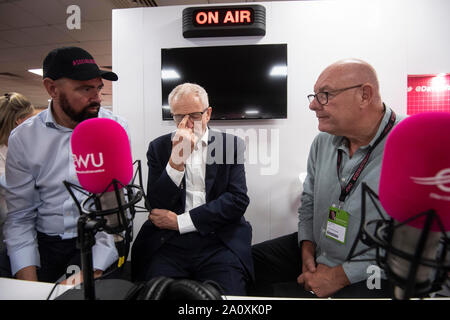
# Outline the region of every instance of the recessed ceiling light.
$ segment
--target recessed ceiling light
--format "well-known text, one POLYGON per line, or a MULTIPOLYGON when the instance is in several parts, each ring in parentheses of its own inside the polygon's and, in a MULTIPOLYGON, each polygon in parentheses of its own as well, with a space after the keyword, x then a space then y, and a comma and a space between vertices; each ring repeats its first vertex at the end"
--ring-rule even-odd
POLYGON ((43 70, 42 68, 40 69, 28 69, 28 73, 29 72, 42 76, 43 76, 43 70))

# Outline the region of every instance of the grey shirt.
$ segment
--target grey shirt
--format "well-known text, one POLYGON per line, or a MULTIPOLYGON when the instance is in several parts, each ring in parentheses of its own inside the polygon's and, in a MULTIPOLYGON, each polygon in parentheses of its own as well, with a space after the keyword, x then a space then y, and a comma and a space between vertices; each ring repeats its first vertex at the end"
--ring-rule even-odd
MULTIPOLYGON (((331 267, 342 265, 345 273, 350 282, 354 283, 365 280, 368 276, 367 269, 369 265, 376 264, 374 249, 358 257, 358 259, 364 259, 373 258, 373 262, 346 262, 347 256, 354 242, 359 230, 361 219, 361 204, 362 182, 366 182, 371 189, 378 193, 379 182, 381 166, 386 137, 376 146, 371 155, 357 182, 343 203, 339 201, 342 186, 346 186, 368 151, 369 146, 373 145, 387 124, 391 115, 392 110, 386 107, 386 111, 376 134, 369 145, 359 148, 350 159, 347 141, 344 137, 331 135, 327 133, 319 133, 313 141, 308 158, 307 169, 307 176, 303 186, 301 206, 298 211, 299 216, 298 231, 299 246, 302 240, 308 240, 316 243, 316 262, 331 267), (337 206, 349 213, 348 225, 345 244, 342 244, 325 236, 326 232, 329 208, 333 205, 337 206), (337 173, 337 163, 338 149, 342 150, 342 159, 339 175, 337 173)), ((380 218, 375 208, 369 200, 366 204, 366 221, 380 218)), ((360 242, 356 248, 356 253, 367 247, 360 242)), ((397 115, 396 124, 403 118, 397 115)))

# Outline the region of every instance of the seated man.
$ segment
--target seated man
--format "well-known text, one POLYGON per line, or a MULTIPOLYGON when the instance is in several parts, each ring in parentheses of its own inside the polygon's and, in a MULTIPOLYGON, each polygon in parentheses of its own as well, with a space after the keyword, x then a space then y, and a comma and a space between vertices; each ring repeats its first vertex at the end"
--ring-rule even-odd
POLYGON ((169 95, 169 103, 177 128, 175 135, 171 134, 164 135, 151 142, 147 154, 149 170, 147 196, 152 209, 149 215, 149 219, 142 227, 133 245, 132 252, 132 276, 134 280, 148 280, 157 276, 163 276, 175 278, 188 278, 199 281, 213 280, 222 287, 224 294, 244 295, 246 284, 253 274, 253 266, 251 256, 251 244, 252 230, 244 215, 249 202, 243 160, 244 146, 242 140, 234 136, 210 130, 207 126, 212 110, 209 106, 207 93, 203 88, 194 84, 186 83, 176 87, 169 95))
MULTIPOLYGON (((255 245, 252 250, 255 266, 255 285, 250 293, 256 295, 275 295, 305 297, 372 297, 389 296, 389 289, 386 281, 381 281, 381 288, 372 291, 367 287, 368 267, 376 262, 347 262, 346 258, 358 233, 361 213, 361 182, 365 181, 373 190, 378 190, 381 165, 386 137, 394 125, 400 120, 391 109, 385 106, 380 96, 376 71, 367 62, 352 59, 337 62, 326 68, 320 75, 314 87, 315 94, 308 95, 310 103, 309 108, 317 114, 320 132, 312 143, 307 166, 307 176, 303 186, 299 215, 298 232, 255 245)), ((368 206, 367 215, 368 220, 378 217, 374 206, 368 206)), ((375 259, 375 252, 370 251, 358 259, 375 259)), ((364 246, 360 242, 357 252, 364 246)))

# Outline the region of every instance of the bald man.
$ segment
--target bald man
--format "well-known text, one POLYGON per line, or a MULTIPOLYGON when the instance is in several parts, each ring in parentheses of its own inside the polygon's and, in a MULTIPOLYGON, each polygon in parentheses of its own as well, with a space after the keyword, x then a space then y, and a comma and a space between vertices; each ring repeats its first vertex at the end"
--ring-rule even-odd
MULTIPOLYGON (((402 117, 398 116, 381 101, 376 71, 367 62, 355 59, 337 61, 325 69, 319 76, 314 87, 314 94, 308 95, 309 107, 317 116, 319 133, 313 141, 307 163, 307 176, 303 186, 301 205, 298 211, 298 232, 252 246, 252 251, 255 267, 255 284, 249 289, 249 294, 266 296, 325 297, 387 297, 391 294, 386 280, 374 279, 368 288, 368 277, 373 275, 373 269, 368 267, 376 262, 347 262, 346 258, 359 232, 361 209, 361 183, 365 182, 374 190, 378 190, 381 165, 386 136, 402 117), (348 183, 356 178, 356 184, 348 183)), ((376 210, 371 203, 366 206, 368 220, 378 217, 376 210)), ((369 252, 359 258, 363 259, 374 259, 375 252, 369 252)), ((359 243, 356 253, 366 247, 359 243)))

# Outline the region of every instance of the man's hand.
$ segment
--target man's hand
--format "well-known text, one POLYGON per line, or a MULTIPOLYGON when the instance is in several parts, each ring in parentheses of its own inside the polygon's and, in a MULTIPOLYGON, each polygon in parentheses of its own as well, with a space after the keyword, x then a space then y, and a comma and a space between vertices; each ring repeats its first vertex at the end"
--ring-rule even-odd
POLYGON ((316 271, 315 252, 315 246, 313 242, 311 241, 305 240, 301 242, 302 270, 302 274, 297 278, 297 282, 304 285, 305 290, 310 291, 311 291, 311 287, 306 283, 304 283, 302 275, 306 273, 306 272, 313 273, 316 271))
POLYGON ((36 266, 28 266, 19 270, 15 275, 17 279, 23 280, 34 281, 38 281, 37 273, 36 270, 36 266))
POLYGON ((298 277, 297 282, 304 285, 305 290, 313 291, 316 296, 321 297, 328 297, 332 295, 339 290, 350 284, 350 282, 347 277, 341 265, 334 267, 329 267, 322 264, 318 264, 315 272, 311 272, 307 271, 303 273, 298 277))
MULTIPOLYGON (((60 283, 60 284, 65 285, 71 285, 75 286, 81 284, 83 281, 83 272, 81 271, 74 274, 65 280, 60 283)), ((99 278, 103 273, 103 271, 101 270, 95 270, 93 276, 94 274, 94 279, 99 278)))
POLYGON ((151 220, 154 225, 161 229, 178 230, 179 230, 178 225, 177 214, 169 210, 163 209, 152 209, 148 217, 151 220))
MULTIPOLYGON (((24 268, 23 268, 16 273, 16 278, 21 280, 38 281, 37 273, 36 270, 36 266, 29 266, 24 268)), ((83 279, 82 272, 78 272, 65 280, 61 282, 61 284, 66 285, 77 285, 82 283, 83 279)), ((94 273, 94 278, 97 278, 101 276, 103 272, 102 270, 95 270, 94 273)))
POLYGON ((193 129, 188 127, 188 121, 189 117, 187 114, 179 124, 178 124, 176 133, 172 141, 172 152, 169 161, 170 166, 175 169, 179 171, 183 171, 185 162, 192 152, 196 143, 197 143, 198 138, 195 134, 193 129))

